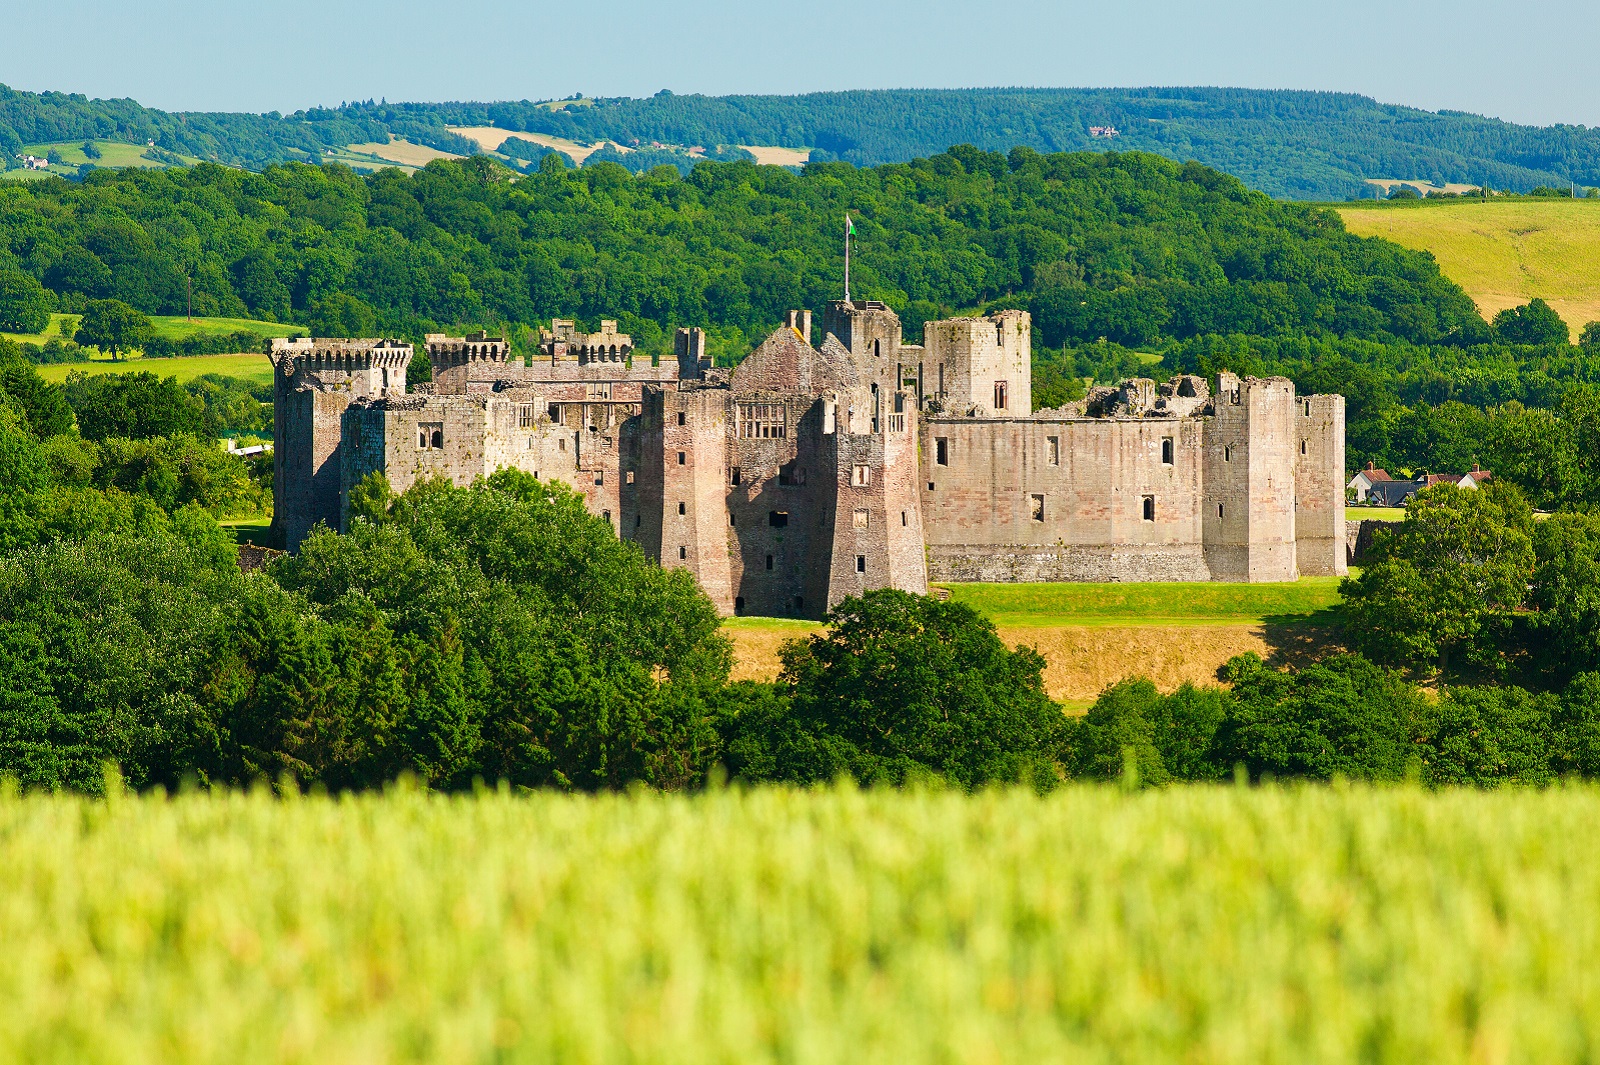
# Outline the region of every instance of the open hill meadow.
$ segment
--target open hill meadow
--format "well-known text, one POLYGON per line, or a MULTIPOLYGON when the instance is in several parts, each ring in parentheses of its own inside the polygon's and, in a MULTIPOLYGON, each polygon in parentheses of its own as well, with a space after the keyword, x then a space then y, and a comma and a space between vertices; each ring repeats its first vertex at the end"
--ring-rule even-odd
POLYGON ((1600 320, 1600 273, 1594 266, 1600 259, 1600 199, 1464 199, 1445 201, 1358 202, 1337 207, 1349 230, 1359 235, 1381 237, 1411 249, 1432 253, 1442 272, 1471 296, 1486 319, 1503 310, 1541 297, 1567 322, 1575 340, 1585 323, 1600 320))

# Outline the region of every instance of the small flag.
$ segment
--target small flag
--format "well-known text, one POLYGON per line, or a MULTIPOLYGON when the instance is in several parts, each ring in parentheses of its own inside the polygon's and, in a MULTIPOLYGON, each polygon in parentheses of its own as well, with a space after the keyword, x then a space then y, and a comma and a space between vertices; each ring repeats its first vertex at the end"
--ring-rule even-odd
POLYGON ((846 231, 847 235, 855 235, 855 228, 851 219, 847 214, 846 219, 846 231))

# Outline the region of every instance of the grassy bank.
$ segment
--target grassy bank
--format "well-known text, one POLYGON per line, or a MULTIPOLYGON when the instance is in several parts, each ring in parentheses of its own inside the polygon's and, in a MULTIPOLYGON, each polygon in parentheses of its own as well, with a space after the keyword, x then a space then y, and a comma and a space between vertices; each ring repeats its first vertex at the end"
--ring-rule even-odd
POLYGON ((992 619, 998 625, 1152 625, 1281 622, 1316 619, 1337 606, 1339 578, 1328 577, 1269 584, 1201 583, 946 584, 953 600, 966 603, 992 619))
POLYGON ((54 1062, 780 1062, 1125 1061, 1130 1062, 1585 1061, 1600 1036, 1600 996, 1589 974, 1600 942, 1600 852, 1573 845, 1600 816, 1600 793, 1590 789, 1506 793, 1180 788, 1140 795, 1074 787, 1052 797, 757 790, 700 796, 432 798, 410 793, 278 803, 264 796, 92 802, 45 797, 0 802, 0 930, 9 960, 0 970, 0 1053, 9 1061, 54 1062))
POLYGON ((69 373, 75 371, 91 374, 118 373, 141 371, 154 373, 161 377, 174 376, 182 384, 206 374, 216 373, 253 381, 259 384, 270 385, 273 379, 272 365, 265 355, 257 353, 152 359, 136 357, 115 361, 98 359, 88 362, 40 365, 36 368, 45 380, 55 383, 63 382, 69 373))

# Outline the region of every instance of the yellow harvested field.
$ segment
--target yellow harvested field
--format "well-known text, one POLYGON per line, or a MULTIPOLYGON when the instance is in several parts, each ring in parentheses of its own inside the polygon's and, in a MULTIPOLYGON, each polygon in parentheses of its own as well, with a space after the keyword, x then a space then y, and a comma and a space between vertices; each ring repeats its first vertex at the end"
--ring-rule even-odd
POLYGON ((810 149, 766 146, 738 145, 740 147, 754 155, 758 164, 765 165, 796 166, 806 163, 809 156, 810 149))
POLYGON ((348 145, 348 149, 351 153, 374 155, 380 158, 408 166, 421 167, 437 159, 456 159, 460 156, 397 138, 387 143, 369 143, 348 145))
POLYGON ((474 141, 487 151, 496 151, 507 138, 514 137, 558 150, 566 154, 579 165, 603 144, 584 146, 566 139, 528 132, 501 129, 497 127, 446 127, 451 131, 474 141))
POLYGON ((1425 195, 1429 192, 1441 192, 1449 194, 1461 194, 1476 190, 1478 185, 1462 183, 1446 183, 1438 186, 1427 181, 1410 179, 1367 179, 1366 183, 1381 188, 1387 196, 1395 186, 1408 186, 1425 195))
POLYGON ((1600 200, 1498 200, 1426 204, 1342 206, 1338 209, 1350 231, 1363 236, 1380 236, 1412 249, 1431 251, 1443 271, 1474 299, 1485 318, 1537 296, 1549 303, 1570 326, 1575 337, 1587 322, 1600 320, 1600 272, 1593 267, 1600 255, 1600 200))
MULTIPOLYGON (((1289 656, 1327 646, 1332 634, 1317 627, 1271 627, 1253 622, 1249 624, 1155 625, 1038 625, 997 627, 999 636, 1009 646, 1033 646, 1046 660, 1045 687, 1052 699, 1080 704, 1094 699, 1105 687, 1129 676, 1148 676, 1161 691, 1172 691, 1184 683, 1217 684, 1217 672, 1231 657, 1252 651, 1266 658, 1289 656)), ((821 626, 793 625, 754 627, 730 626, 725 629, 735 648, 734 680, 771 680, 779 673, 778 647, 787 640, 821 631, 821 626)))

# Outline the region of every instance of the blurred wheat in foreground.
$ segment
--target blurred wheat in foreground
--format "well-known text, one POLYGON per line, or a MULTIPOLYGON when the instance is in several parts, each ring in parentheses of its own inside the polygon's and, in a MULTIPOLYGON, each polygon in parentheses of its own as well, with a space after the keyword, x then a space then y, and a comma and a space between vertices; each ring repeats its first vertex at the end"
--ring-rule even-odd
POLYGON ((1554 1062, 1592 1060, 1600 1046, 1600 855, 1593 844, 1600 790, 1501 793, 1187 787, 1142 794, 1072 787, 1054 795, 752 790, 687 797, 435 796, 408 790, 337 800, 235 794, 164 799, 0 797, 0 1060, 22 1062, 687 1062, 1554 1062))

